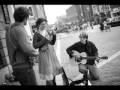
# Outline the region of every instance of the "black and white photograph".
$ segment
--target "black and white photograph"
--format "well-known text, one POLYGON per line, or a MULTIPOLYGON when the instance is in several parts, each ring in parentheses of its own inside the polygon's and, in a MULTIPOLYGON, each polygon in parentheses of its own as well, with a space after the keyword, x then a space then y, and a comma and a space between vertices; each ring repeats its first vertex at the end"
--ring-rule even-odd
POLYGON ((0 86, 119 86, 120 84, 120 40, 120 5, 100 4, 102 5, 92 4, 62 4, 52 4, 20 4, 6 5, 2 4, 4 5, 0 5, 0 86))

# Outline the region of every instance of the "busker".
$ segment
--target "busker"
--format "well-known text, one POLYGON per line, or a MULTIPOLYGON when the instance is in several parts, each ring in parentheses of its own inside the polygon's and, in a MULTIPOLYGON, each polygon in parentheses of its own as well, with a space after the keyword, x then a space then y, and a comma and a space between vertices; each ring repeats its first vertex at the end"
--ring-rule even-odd
MULTIPOLYGON (((88 34, 85 32, 81 32, 79 36, 80 40, 81 41, 77 42, 66 49, 66 50, 68 54, 71 58, 74 57, 80 58, 80 53, 84 52, 88 55, 86 56, 96 56, 97 58, 98 54, 98 50, 93 42, 89 41, 88 38, 88 34)), ((86 71, 87 69, 85 68, 88 68, 90 73, 90 76, 89 76, 91 80, 99 80, 98 70, 95 63, 95 59, 91 60, 87 60, 87 62, 84 66, 84 64, 79 65, 79 71, 84 74, 88 71, 86 71)))

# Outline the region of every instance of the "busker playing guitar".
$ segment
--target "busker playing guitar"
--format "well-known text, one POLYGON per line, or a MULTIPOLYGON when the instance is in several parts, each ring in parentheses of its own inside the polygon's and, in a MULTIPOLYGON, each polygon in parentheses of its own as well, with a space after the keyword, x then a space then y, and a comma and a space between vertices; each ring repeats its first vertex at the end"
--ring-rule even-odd
MULTIPOLYGON (((85 32, 81 32, 79 36, 80 40, 80 41, 74 44, 68 48, 66 50, 68 54, 70 57, 70 58, 75 57, 76 58, 80 58, 81 53, 85 52, 88 57, 90 56, 91 57, 98 57, 98 50, 93 42, 89 41, 88 38, 88 34, 85 32)), ((99 76, 97 66, 96 68, 96 63, 95 62, 96 58, 92 58, 89 60, 87 60, 86 64, 80 64, 79 67, 79 72, 83 73, 83 76, 86 72, 87 74, 87 68, 89 71, 89 76, 87 76, 91 79, 89 80, 99 80, 99 76)))

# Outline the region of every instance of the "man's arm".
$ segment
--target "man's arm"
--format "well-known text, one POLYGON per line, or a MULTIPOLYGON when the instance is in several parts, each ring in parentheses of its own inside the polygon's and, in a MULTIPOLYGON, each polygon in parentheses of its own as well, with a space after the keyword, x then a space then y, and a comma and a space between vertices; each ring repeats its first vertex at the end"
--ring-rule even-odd
POLYGON ((71 51, 76 50, 77 44, 76 42, 75 44, 74 44, 66 49, 66 51, 70 58, 74 57, 72 56, 73 52, 71 51))
POLYGON ((94 43, 92 43, 92 50, 93 56, 99 57, 98 56, 98 50, 94 43))
POLYGON ((39 35, 42 37, 38 37, 38 34, 36 32, 33 37, 33 44, 34 48, 37 48, 35 49, 40 48, 46 44, 50 42, 50 41, 43 37, 41 36, 43 35, 39 35), (38 42, 38 38, 41 38, 40 42, 39 40, 38 42))
POLYGON ((27 34, 27 32, 26 32, 24 27, 19 27, 15 29, 15 34, 17 41, 19 45, 19 46, 26 55, 33 56, 37 56, 39 54, 37 50, 33 47, 32 43, 27 34))
MULTIPOLYGON (((94 43, 92 49, 93 47, 93 56, 98 57, 99 56, 97 47, 96 47, 94 43)), ((99 59, 97 59, 96 60, 99 64, 99 59)))

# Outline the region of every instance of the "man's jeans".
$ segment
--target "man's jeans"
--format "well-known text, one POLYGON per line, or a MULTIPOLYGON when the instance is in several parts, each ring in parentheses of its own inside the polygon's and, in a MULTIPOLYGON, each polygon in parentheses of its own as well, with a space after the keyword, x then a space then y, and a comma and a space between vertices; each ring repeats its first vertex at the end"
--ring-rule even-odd
POLYGON ((20 68, 18 69, 14 69, 13 71, 13 75, 14 75, 16 80, 19 81, 21 85, 37 85, 36 78, 35 79, 35 74, 32 68, 20 68))
POLYGON ((82 64, 79 64, 79 72, 83 73, 84 75, 87 71, 87 68, 89 70, 89 74, 88 77, 92 80, 99 80, 99 77, 98 70, 95 64, 93 65, 88 65, 84 64, 86 65, 82 64))

